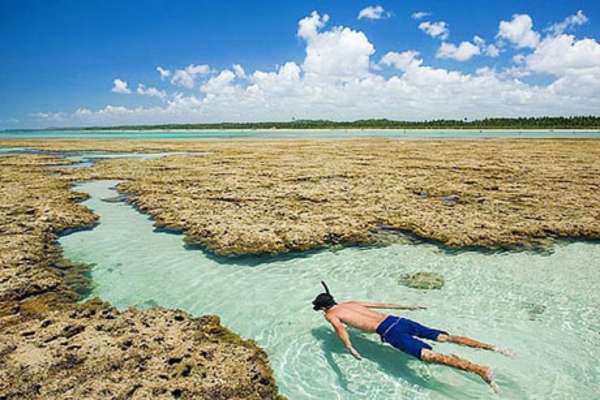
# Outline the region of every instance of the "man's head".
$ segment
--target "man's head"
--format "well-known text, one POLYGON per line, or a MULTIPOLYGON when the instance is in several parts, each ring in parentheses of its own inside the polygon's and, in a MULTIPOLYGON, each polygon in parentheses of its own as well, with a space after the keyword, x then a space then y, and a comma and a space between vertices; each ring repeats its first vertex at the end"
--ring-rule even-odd
POLYGON ((313 309, 316 311, 322 310, 326 310, 333 306, 337 304, 333 297, 330 293, 328 288, 325 282, 321 281, 321 283, 325 289, 326 293, 321 293, 314 299, 312 303, 313 305, 313 309))

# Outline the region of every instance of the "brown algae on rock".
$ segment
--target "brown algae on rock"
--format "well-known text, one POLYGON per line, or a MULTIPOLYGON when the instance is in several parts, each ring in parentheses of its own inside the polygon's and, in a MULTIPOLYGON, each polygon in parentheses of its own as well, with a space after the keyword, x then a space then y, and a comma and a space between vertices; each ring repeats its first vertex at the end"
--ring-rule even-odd
POLYGON ((417 273, 407 274, 403 275, 400 279, 400 283, 405 286, 417 289, 431 290, 432 289, 440 289, 444 286, 445 282, 444 277, 440 274, 429 272, 415 272, 417 273))

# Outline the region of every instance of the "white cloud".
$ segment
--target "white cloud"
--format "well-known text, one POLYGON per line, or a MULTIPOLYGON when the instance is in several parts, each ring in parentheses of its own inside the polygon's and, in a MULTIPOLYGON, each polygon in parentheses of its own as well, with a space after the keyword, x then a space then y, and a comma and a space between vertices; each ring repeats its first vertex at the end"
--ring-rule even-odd
POLYGON ((189 89, 193 88, 197 76, 202 75, 208 74, 210 72, 210 68, 207 64, 200 65, 196 65, 192 64, 183 69, 178 69, 173 73, 171 81, 172 84, 188 88, 189 89))
POLYGON ((499 38, 508 40, 518 48, 535 48, 539 44, 540 38, 539 33, 533 31, 533 22, 530 16, 526 14, 515 14, 510 22, 506 21, 501 21, 499 25, 499 30, 497 36, 499 38))
MULTIPOLYGON (((61 125, 103 125, 153 123, 288 120, 294 118, 352 120, 364 118, 384 118, 410 120, 449 118, 481 118, 493 116, 528 116, 584 114, 600 115, 600 44, 594 39, 578 39, 570 35, 547 36, 533 52, 525 53, 519 58, 520 64, 499 72, 489 67, 478 68, 475 74, 428 66, 415 50, 388 52, 377 63, 373 61, 375 49, 364 33, 345 27, 325 28, 329 18, 315 12, 298 22, 298 35, 304 42, 306 50, 304 60, 288 61, 273 69, 247 71, 240 65, 214 73, 207 68, 183 68, 187 73, 204 74, 210 78, 203 83, 195 96, 172 92, 159 106, 129 107, 110 105, 94 110, 83 108, 68 114, 45 113, 47 118, 63 118, 61 125), (524 76, 541 73, 554 75, 552 83, 531 85, 519 79, 524 76), (393 67, 380 74, 374 65, 393 67)), ((461 49, 462 43, 447 49, 446 53, 456 58, 464 58, 478 49, 482 55, 488 51, 489 46, 482 38, 476 37, 461 49)))
POLYGON ((491 57, 498 57, 500 54, 500 50, 496 45, 492 44, 489 44, 485 49, 485 54, 491 57))
POLYGON ((132 93, 128 86, 127 82, 117 78, 118 79, 114 79, 113 84, 113 88, 110 90, 115 93, 126 94, 132 93))
POLYGON ((561 22, 552 25, 545 30, 550 32, 554 35, 559 35, 572 28, 576 26, 584 25, 589 21, 588 17, 583 14, 582 10, 580 10, 574 15, 569 16, 561 22))
POLYGON ((211 78, 201 87, 201 91, 205 93, 210 94, 216 95, 224 93, 226 91, 230 91, 233 89, 230 84, 233 82, 236 77, 233 71, 228 70, 224 70, 217 75, 211 78))
POLYGON ((35 113, 31 113, 30 116, 39 119, 45 120, 51 122, 62 122, 66 120, 68 116, 67 113, 61 112, 37 112, 35 113))
POLYGON ((370 57, 375 51, 374 47, 368 40, 364 33, 344 27, 335 27, 325 32, 320 32, 330 18, 325 14, 322 18, 318 13, 313 12, 310 17, 306 17, 299 22, 298 35, 306 41, 306 56, 302 68, 309 77, 318 77, 322 79, 351 79, 364 76, 369 72, 370 57))
POLYGON ((137 91, 138 94, 148 96, 161 98, 162 99, 166 97, 166 93, 164 90, 160 90, 154 87, 150 87, 146 88, 144 84, 138 84, 137 91))
POLYGON ((480 47, 468 41, 463 41, 457 46, 453 44, 445 42, 442 43, 436 54, 436 58, 449 59, 453 59, 459 61, 466 61, 472 58, 472 57, 481 53, 480 47))
POLYGON ((417 20, 427 17, 431 15, 431 13, 422 11, 418 11, 420 12, 416 12, 411 15, 412 19, 417 20))
POLYGON ((399 53, 395 52, 389 52, 384 55, 379 63, 381 64, 394 67, 400 70, 405 71, 412 68, 416 68, 420 66, 423 62, 423 60, 418 58, 419 53, 411 50, 399 53))
POLYGON ((321 17, 316 11, 313 11, 310 16, 308 16, 300 20, 298 24, 298 30, 297 35, 302 38, 306 40, 310 38, 315 37, 320 29, 324 27, 329 20, 329 15, 325 14, 321 17))
POLYGON ((366 7, 360 11, 357 18, 360 20, 364 18, 369 19, 376 20, 389 17, 389 13, 385 11, 383 7, 379 5, 374 6, 370 6, 366 7))
POLYGON ((430 36, 435 38, 439 38, 445 40, 448 38, 449 34, 448 26, 446 22, 442 21, 436 22, 425 21, 420 23, 418 27, 430 36))
POLYGON ((568 74, 585 75, 598 75, 600 78, 600 43, 594 39, 585 38, 587 39, 578 40, 572 35, 563 34, 558 36, 550 36, 544 39, 536 50, 525 59, 527 65, 532 71, 553 74, 559 76, 568 74))
POLYGON ((437 52, 435 57, 445 59, 453 59, 461 62, 470 60, 474 56, 482 54, 492 57, 496 57, 500 54, 500 50, 493 44, 487 45, 484 39, 476 35, 474 37, 472 42, 464 41, 457 45, 451 43, 443 42, 437 52))
POLYGON ((162 68, 161 66, 157 66, 156 69, 159 72, 161 80, 163 80, 169 78, 171 75, 171 71, 167 69, 162 68))
POLYGON ((234 72, 237 77, 241 79, 245 79, 246 78, 246 74, 244 68, 239 64, 234 64, 232 67, 234 72))
POLYGON ((524 64, 524 63, 526 60, 526 56, 523 54, 517 54, 513 56, 512 59, 514 63, 519 65, 524 64))

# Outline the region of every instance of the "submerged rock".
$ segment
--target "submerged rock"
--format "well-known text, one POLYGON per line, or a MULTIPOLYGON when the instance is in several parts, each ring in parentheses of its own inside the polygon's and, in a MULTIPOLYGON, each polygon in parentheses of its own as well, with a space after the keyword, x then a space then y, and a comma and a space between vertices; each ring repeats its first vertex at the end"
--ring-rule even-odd
POLYGON ((530 320, 534 320, 540 317, 546 310, 546 306, 542 304, 534 303, 530 302, 526 302, 522 304, 524 310, 528 313, 529 317, 530 320))
POLYGON ((101 201, 109 203, 115 203, 126 202, 128 198, 128 196, 124 194, 120 194, 112 197, 102 198, 101 201))
POLYGON ((444 286, 445 281, 443 276, 439 274, 430 272, 418 272, 416 273, 403 275, 400 279, 400 283, 408 287, 419 289, 440 289, 444 286))

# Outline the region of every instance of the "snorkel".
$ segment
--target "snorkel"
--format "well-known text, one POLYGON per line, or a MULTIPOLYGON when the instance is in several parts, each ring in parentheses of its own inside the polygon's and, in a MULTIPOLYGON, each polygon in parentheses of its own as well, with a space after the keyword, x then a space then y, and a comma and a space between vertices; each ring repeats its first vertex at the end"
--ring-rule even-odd
POLYGON ((337 304, 334 298, 330 293, 329 289, 327 285, 324 281, 320 281, 325 290, 325 293, 320 293, 312 302, 313 306, 313 310, 318 311, 322 309, 327 309, 337 304))

